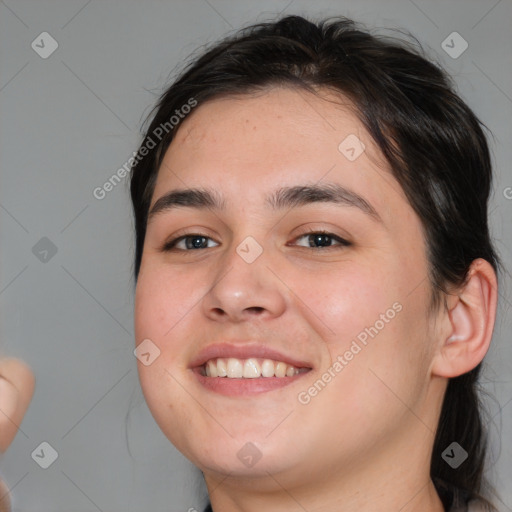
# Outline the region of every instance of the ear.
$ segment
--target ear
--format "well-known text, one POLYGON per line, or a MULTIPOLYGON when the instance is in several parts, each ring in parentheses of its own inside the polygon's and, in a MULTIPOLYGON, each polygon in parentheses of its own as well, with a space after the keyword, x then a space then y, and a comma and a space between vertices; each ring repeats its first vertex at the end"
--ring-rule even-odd
POLYGON ((35 383, 34 375, 30 369, 23 361, 13 358, 0 358, 0 453, 4 453, 14 439, 33 394, 35 383))
POLYGON ((457 290, 454 295, 447 296, 447 309, 442 312, 439 345, 432 363, 432 374, 442 377, 451 378, 467 373, 477 366, 483 359, 488 350, 492 336, 496 314, 497 300, 497 279, 493 268, 490 263, 482 259, 477 259, 472 262, 466 283, 462 288, 457 290))

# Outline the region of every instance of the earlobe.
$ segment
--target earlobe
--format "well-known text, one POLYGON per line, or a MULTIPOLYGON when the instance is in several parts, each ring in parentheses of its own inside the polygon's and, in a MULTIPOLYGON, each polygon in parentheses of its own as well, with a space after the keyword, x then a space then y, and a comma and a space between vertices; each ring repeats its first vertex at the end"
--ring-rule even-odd
POLYGON ((432 373, 438 376, 450 378, 459 376, 470 371, 478 365, 483 359, 488 350, 492 336, 496 313, 497 295, 497 284, 496 275, 490 263, 482 259, 476 259, 471 265, 465 285, 457 291, 457 296, 452 296, 448 308, 444 313, 444 323, 448 326, 442 334, 436 355, 433 362, 432 373))

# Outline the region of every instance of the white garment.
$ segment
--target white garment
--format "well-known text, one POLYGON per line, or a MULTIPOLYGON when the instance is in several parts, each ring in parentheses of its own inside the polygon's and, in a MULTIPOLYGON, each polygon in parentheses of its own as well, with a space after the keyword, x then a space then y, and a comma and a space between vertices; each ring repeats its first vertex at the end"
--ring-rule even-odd
POLYGON ((454 507, 450 508, 449 512, 488 512, 488 510, 483 503, 479 500, 470 500, 467 505, 462 505, 459 507, 454 507))
POLYGON ((488 512, 488 509, 483 505, 481 501, 477 500, 471 500, 468 504, 468 512, 488 512))
POLYGON ((468 512, 488 512, 488 510, 483 503, 479 500, 472 500, 468 502, 467 511, 468 512))

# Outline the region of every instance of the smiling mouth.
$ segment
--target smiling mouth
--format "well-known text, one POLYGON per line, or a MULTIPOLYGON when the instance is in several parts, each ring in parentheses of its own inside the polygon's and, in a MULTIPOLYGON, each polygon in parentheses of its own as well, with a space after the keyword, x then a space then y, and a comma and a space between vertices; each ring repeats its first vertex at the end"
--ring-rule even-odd
POLYGON ((199 368, 201 376, 213 378, 244 379, 273 378, 288 378, 293 377, 299 374, 308 372, 312 368, 304 367, 296 367, 287 363, 270 359, 252 358, 245 359, 231 358, 215 358, 209 360, 199 368))

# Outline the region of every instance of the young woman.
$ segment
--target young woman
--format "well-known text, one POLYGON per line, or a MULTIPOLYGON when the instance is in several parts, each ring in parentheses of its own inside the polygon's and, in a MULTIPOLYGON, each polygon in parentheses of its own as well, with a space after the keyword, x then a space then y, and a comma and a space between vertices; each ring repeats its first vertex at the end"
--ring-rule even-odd
POLYGON ((272 23, 250 27, 212 47, 196 59, 166 91, 155 110, 132 168, 131 193, 135 217, 136 342, 146 355, 139 364, 140 385, 155 420, 169 440, 203 472, 214 512, 245 511, 461 511, 492 507, 482 496, 485 442, 475 385, 491 339, 497 304, 497 259, 488 235, 487 206, 491 180, 489 150, 478 119, 453 90, 445 73, 406 43, 375 37, 346 18, 314 23, 292 15, 272 23))

